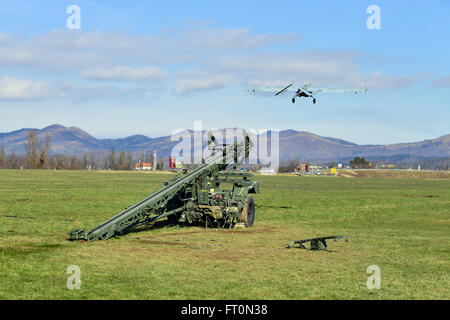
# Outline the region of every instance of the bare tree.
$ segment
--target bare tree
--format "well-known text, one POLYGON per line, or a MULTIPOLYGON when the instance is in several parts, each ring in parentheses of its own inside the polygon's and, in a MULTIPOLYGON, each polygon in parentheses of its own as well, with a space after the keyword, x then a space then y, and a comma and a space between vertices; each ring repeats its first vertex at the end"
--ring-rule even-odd
POLYGON ((55 154, 56 169, 63 169, 65 168, 64 163, 64 156, 60 154, 57 154, 56 156, 55 154))
POLYGON ((119 156, 119 160, 118 164, 117 169, 121 170, 126 169, 126 156, 124 151, 121 151, 119 156))
POLYGON ((38 167, 37 146, 36 130, 30 130, 28 134, 28 139, 27 144, 25 147, 26 155, 29 169, 35 169, 38 167))
POLYGON ((116 168, 116 158, 115 147, 113 146, 111 150, 110 159, 109 168, 113 170, 116 168))
POLYGON ((56 160, 54 156, 49 156, 48 159, 48 163, 47 167, 51 169, 56 169, 56 160))
POLYGON ((153 167, 153 165, 158 165, 155 162, 155 152, 152 150, 147 150, 145 153, 145 162, 147 163, 151 163, 153 167))
POLYGON ((5 168, 6 166, 5 149, 4 145, 2 144, 0 148, 0 168, 5 168))
POLYGON ((89 165, 91 169, 95 168, 96 166, 96 162, 95 153, 91 152, 89 155, 89 165))
POLYGON ((20 156, 16 155, 15 151, 12 151, 11 155, 9 157, 9 162, 11 166, 12 169, 22 169, 22 168, 27 166, 28 161, 26 157, 27 156, 20 156))
POLYGON ((144 161, 145 157, 145 153, 141 151, 139 152, 138 153, 138 161, 141 165, 144 161))
POLYGON ((111 158, 110 156, 106 156, 104 160, 104 169, 110 169, 110 162, 111 158))
POLYGON ((70 169, 74 170, 78 170, 82 169, 82 162, 74 155, 70 157, 70 169))
POLYGON ((88 167, 88 160, 87 155, 85 152, 83 155, 83 169, 87 169, 88 167))
POLYGON ((44 139, 45 143, 42 145, 40 138, 38 143, 40 156, 39 161, 39 168, 42 169, 46 169, 48 164, 48 152, 50 148, 50 138, 47 134, 44 139))
POLYGON ((156 170, 164 170, 164 163, 162 159, 161 158, 158 162, 158 164, 156 166, 156 170))
POLYGON ((127 154, 127 168, 128 170, 132 170, 133 168, 133 155, 131 151, 130 150, 127 154))
POLYGON ((289 171, 291 172, 295 171, 296 166, 299 161, 300 160, 296 159, 294 160, 290 160, 285 163, 284 164, 279 166, 278 172, 285 172, 289 171))

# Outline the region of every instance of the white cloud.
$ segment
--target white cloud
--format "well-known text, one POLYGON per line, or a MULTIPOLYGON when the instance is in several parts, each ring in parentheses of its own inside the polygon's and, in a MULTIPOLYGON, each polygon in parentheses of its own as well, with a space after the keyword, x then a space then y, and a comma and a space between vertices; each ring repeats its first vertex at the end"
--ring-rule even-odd
POLYGON ((14 78, 6 77, 2 77, 0 80, 0 100, 31 100, 46 99, 52 96, 50 88, 48 84, 44 81, 34 81, 23 79, 14 78))
POLYGON ((408 87, 431 76, 427 73, 423 73, 411 75, 391 75, 377 71, 367 73, 360 71, 359 65, 355 61, 361 54, 357 52, 347 51, 338 51, 334 52, 303 52, 284 54, 257 54, 244 56, 218 57, 211 61, 208 66, 218 68, 223 74, 232 73, 246 79, 248 85, 265 86, 281 86, 294 82, 300 85, 310 83, 317 86, 363 87, 366 80, 368 87, 375 89, 388 89, 408 87))
MULTIPOLYGON (((100 31, 78 32, 63 30, 55 30, 47 34, 24 39, 0 32, 0 65, 21 71, 43 72, 45 74, 62 74, 68 78, 81 77, 80 81, 113 81, 137 83, 137 86, 127 88, 126 92, 141 88, 146 91, 148 83, 162 83, 171 78, 173 86, 172 91, 176 93, 191 93, 197 91, 214 90, 235 85, 242 85, 246 78, 249 85, 282 85, 294 81, 298 84, 311 83, 315 86, 363 87, 365 79, 370 89, 383 89, 408 87, 428 77, 425 73, 410 75, 387 74, 373 69, 369 72, 362 71, 358 62, 364 54, 354 51, 304 51, 293 53, 280 52, 268 54, 266 48, 283 43, 296 43, 301 37, 297 34, 255 34, 248 28, 223 29, 211 26, 197 28, 191 27, 181 30, 170 29, 155 35, 137 35, 124 32, 104 32, 100 31), (181 66, 185 69, 179 71, 181 66)), ((86 89, 87 96, 96 97, 91 94, 92 83, 74 89, 82 95, 86 89)), ((54 84, 64 97, 72 96, 60 84, 54 84)), ((107 93, 114 91, 115 87, 108 87, 98 91, 107 93)), ((433 85, 446 83, 444 78, 433 85)))
POLYGON ((91 100, 102 99, 106 97, 115 99, 126 96, 136 97, 147 92, 150 88, 144 85, 117 85, 102 83, 92 83, 68 81, 59 81, 50 83, 46 81, 33 81, 28 79, 10 78, 12 77, 0 77, 0 101, 33 101, 44 100, 65 99, 73 102, 91 100))
POLYGON ((142 64, 147 65, 187 62, 218 52, 251 49, 297 40, 299 36, 294 34, 284 35, 269 34, 253 35, 248 28, 224 29, 211 27, 207 29, 187 30, 176 30, 155 35, 138 35, 121 32, 104 32, 100 31, 80 32, 65 30, 55 30, 45 35, 35 36, 25 40, 9 35, 0 32, 0 65, 42 69, 46 71, 71 71, 104 65, 142 64))
POLYGON ((235 83, 237 79, 231 74, 208 74, 204 72, 195 69, 193 70, 188 70, 184 71, 177 75, 175 80, 173 84, 173 89, 176 93, 180 94, 189 93, 197 91, 205 91, 219 89, 226 87, 235 83))
POLYGON ((450 87, 450 75, 448 76, 439 78, 433 81, 433 84, 432 82, 433 87, 450 87))
POLYGON ((283 35, 272 34, 252 35, 249 28, 238 28, 234 29, 212 29, 190 30, 187 31, 182 34, 182 38, 187 48, 198 48, 202 50, 221 51, 257 48, 277 44, 291 42, 301 39, 299 35, 294 33, 283 35))
MULTIPOLYGON (((417 84, 422 81, 430 78, 431 74, 426 72, 418 73, 410 75, 390 75, 379 72, 374 72, 367 75, 366 79, 368 88, 381 89, 390 89, 405 88, 410 87, 417 84)), ((358 74, 355 78, 363 81, 364 75, 358 74)))
POLYGON ((139 68, 135 67, 123 66, 112 66, 110 67, 98 67, 87 69, 83 71, 83 77, 90 79, 101 80, 124 81, 163 81, 166 79, 167 75, 165 71, 157 66, 150 66, 139 68))
POLYGON ((105 82, 87 82, 83 81, 79 82, 69 81, 60 81, 54 85, 59 93, 57 97, 65 99, 74 102, 103 99, 111 99, 115 100, 126 97, 131 98, 140 98, 152 89, 147 85, 137 84, 113 84, 105 82))

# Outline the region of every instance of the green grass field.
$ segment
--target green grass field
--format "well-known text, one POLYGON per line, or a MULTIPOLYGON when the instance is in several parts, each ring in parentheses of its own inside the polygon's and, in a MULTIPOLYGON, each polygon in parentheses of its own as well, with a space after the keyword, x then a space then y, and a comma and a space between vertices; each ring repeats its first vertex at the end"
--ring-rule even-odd
POLYGON ((416 175, 396 179, 371 177, 353 178, 314 176, 257 176, 261 186, 261 194, 255 195, 256 218, 254 227, 246 229, 214 230, 197 227, 181 228, 170 227, 129 234, 125 237, 88 243, 67 241, 67 232, 75 228, 92 228, 160 187, 168 175, 131 172, 112 172, 28 171, 0 170, 0 299, 450 299, 450 174, 443 174, 437 179, 416 175), (291 240, 347 233, 351 242, 329 242, 329 251, 314 251, 284 248, 291 240), (66 286, 68 265, 78 265, 81 269, 81 290, 69 290, 66 286), (368 290, 365 283, 370 275, 365 271, 370 264, 381 267, 381 290, 368 290))

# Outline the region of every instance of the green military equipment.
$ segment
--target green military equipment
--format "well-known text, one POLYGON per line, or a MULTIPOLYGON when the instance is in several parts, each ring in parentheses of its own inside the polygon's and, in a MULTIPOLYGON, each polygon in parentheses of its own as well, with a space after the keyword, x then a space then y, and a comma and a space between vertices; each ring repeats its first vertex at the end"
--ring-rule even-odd
POLYGON ((350 241, 346 235, 342 235, 340 236, 332 236, 313 238, 301 240, 293 241, 286 246, 286 248, 290 248, 297 244, 298 244, 298 248, 307 249, 304 244, 305 243, 309 242, 310 244, 310 250, 325 250, 327 249, 327 245, 326 240, 332 239, 336 241, 340 239, 345 239, 346 242, 350 241))
POLYGON ((246 133, 243 141, 228 145, 224 144, 219 145, 211 134, 208 144, 213 154, 195 169, 189 172, 185 171, 171 181, 166 181, 165 186, 154 192, 144 199, 91 230, 87 232, 77 229, 69 233, 69 240, 81 240, 92 241, 97 239, 105 240, 115 236, 127 233, 140 227, 151 225, 156 221, 165 218, 172 224, 200 224, 209 227, 231 227, 238 225, 252 226, 255 218, 255 207, 253 198, 248 194, 259 193, 259 182, 251 180, 253 174, 234 172, 237 167, 248 158, 250 148, 254 145, 246 133))

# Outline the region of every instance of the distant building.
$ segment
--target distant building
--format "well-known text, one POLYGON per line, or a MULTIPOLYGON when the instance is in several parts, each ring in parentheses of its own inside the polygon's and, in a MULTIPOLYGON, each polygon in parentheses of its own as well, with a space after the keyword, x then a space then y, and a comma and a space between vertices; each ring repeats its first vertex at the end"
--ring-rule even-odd
POLYGON ((305 173, 309 171, 309 165, 308 163, 304 163, 298 162, 295 169, 296 173, 300 174, 301 173, 305 173))
POLYGON ((152 165, 151 163, 147 163, 143 162, 144 163, 137 163, 135 167, 135 170, 139 170, 139 171, 141 170, 148 171, 152 170, 152 165))
POLYGON ((276 174, 276 171, 272 168, 268 167, 270 168, 263 168, 260 170, 258 171, 263 175, 272 175, 276 174))

